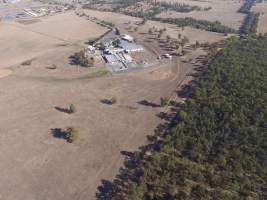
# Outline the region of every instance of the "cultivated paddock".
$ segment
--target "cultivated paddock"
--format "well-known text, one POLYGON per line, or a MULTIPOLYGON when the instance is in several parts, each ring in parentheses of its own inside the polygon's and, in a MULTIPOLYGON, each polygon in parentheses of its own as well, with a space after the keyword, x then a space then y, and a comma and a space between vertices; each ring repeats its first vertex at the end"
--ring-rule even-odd
POLYGON ((159 40, 155 36, 148 33, 149 29, 154 27, 159 30, 165 28, 166 30, 162 36, 161 40, 165 40, 167 36, 169 36, 174 39, 178 39, 178 34, 181 34, 181 38, 185 36, 189 39, 189 44, 195 44, 196 41, 199 41, 201 43, 212 43, 220 41, 226 38, 225 34, 211 32, 197 29, 190 27, 186 27, 183 29, 176 26, 172 24, 163 23, 155 21, 148 21, 143 25, 139 25, 142 19, 138 18, 124 15, 116 13, 106 12, 91 10, 85 10, 84 12, 90 16, 95 17, 101 20, 109 21, 116 25, 122 32, 127 33, 135 37, 138 41, 143 43, 145 46, 149 46, 160 54, 166 53, 164 48, 158 47, 161 45, 159 40), (134 29, 137 28, 137 30, 134 29))
POLYGON ((9 67, 23 62, 26 60, 33 59, 47 52, 55 49, 63 45, 67 45, 80 44, 79 42, 86 39, 98 37, 106 31, 106 28, 104 28, 91 22, 77 16, 71 12, 60 14, 50 17, 44 18, 39 22, 27 25, 15 22, 6 22, 0 23, 0 61, 0 68, 9 67))
POLYGON ((184 3, 186 4, 199 6, 203 8, 206 7, 212 7, 212 9, 208 11, 194 11, 187 13, 181 13, 173 11, 164 12, 158 15, 158 17, 167 18, 175 18, 192 17, 192 18, 205 20, 212 21, 218 21, 222 23, 224 25, 237 29, 240 27, 245 16, 244 14, 240 13, 237 12, 242 5, 244 1, 236 0, 215 0, 203 1, 191 0, 187 1, 183 0, 162 0, 160 1, 173 2, 184 3))
POLYGON ((267 3, 266 1, 262 3, 257 3, 256 5, 252 7, 252 11, 256 13, 260 13, 260 15, 258 27, 258 33, 267 33, 267 3))

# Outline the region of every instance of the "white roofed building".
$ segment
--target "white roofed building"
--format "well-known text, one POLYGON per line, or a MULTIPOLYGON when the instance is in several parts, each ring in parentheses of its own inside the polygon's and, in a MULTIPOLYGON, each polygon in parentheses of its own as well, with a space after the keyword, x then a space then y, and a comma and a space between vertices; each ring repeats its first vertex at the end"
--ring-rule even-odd
POLYGON ((131 36, 127 34, 123 34, 125 35, 121 35, 121 37, 124 41, 125 40, 129 42, 133 42, 134 40, 135 39, 131 36))

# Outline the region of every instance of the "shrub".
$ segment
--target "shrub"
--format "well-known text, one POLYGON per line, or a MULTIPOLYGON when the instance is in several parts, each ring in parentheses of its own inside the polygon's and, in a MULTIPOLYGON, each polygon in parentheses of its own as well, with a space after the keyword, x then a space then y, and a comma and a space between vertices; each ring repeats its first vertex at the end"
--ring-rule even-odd
POLYGON ((47 69, 53 70, 57 69, 57 67, 54 63, 52 66, 48 66, 47 69))
POLYGON ((80 51, 80 52, 74 54, 73 58, 73 62, 78 65, 85 67, 91 67, 95 64, 94 63, 93 61, 95 60, 89 60, 87 56, 86 56, 84 51, 80 51))
POLYGON ((93 45, 96 40, 97 39, 89 39, 87 42, 88 45, 93 45))
POLYGON ((76 108, 74 104, 70 104, 69 109, 69 113, 72 114, 70 113, 75 113, 76 112, 76 108))
POLYGON ((68 127, 65 132, 65 136, 66 140, 70 143, 74 142, 78 137, 78 132, 75 128, 71 127, 68 127))
POLYGON ((160 99, 160 103, 161 107, 167 106, 169 101, 169 98, 165 97, 161 97, 160 99))
POLYGON ((110 100, 111 104, 116 104, 117 102, 117 98, 116 97, 112 97, 110 100))
POLYGON ((120 32, 118 28, 115 29, 115 34, 118 35, 120 35, 120 32))
POLYGON ((26 66, 27 65, 31 65, 32 61, 33 60, 29 60, 22 62, 21 65, 26 66))

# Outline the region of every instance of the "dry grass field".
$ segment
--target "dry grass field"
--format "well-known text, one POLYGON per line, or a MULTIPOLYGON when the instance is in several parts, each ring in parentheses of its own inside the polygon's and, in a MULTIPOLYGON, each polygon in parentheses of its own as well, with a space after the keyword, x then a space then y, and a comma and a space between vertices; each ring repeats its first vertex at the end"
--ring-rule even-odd
POLYGON ((71 12, 61 14, 46 18, 45 18, 38 22, 31 24, 25 25, 20 23, 14 22, 0 22, 0 53, 1 51, 0 58, 0 68, 8 67, 14 65, 24 62, 26 60, 33 59, 40 56, 47 52, 55 49, 63 45, 74 44, 79 44, 79 42, 86 39, 98 37, 106 31, 106 28, 104 28, 91 22, 77 16, 71 12))
POLYGON ((260 15, 258 27, 258 33, 267 33, 267 3, 266 1, 262 3, 257 3, 256 5, 252 7, 252 11, 256 13, 260 13, 260 15))
POLYGON ((223 35, 225 34, 211 32, 198 29, 190 27, 186 27, 183 29, 171 24, 163 23, 155 21, 148 21, 143 25, 138 25, 141 21, 141 19, 135 17, 127 16, 121 14, 108 12, 99 11, 91 10, 85 10, 85 13, 90 16, 95 17, 99 19, 111 22, 117 26, 122 32, 131 34, 133 36, 140 42, 146 46, 148 46, 157 52, 159 55, 165 53, 165 48, 160 47, 161 45, 159 40, 155 39, 155 36, 148 33, 149 29, 153 28, 158 29, 167 29, 162 36, 161 40, 165 40, 167 36, 169 36, 174 39, 178 39, 178 34, 181 34, 181 37, 187 36, 189 40, 189 44, 194 44, 197 40, 201 43, 207 43, 205 42, 212 43, 217 42, 223 40, 228 36, 223 35), (137 28, 137 30, 134 29, 137 28))
POLYGON ((167 64, 157 68, 128 75, 124 74, 114 76, 110 75, 100 78, 90 78, 87 74, 92 74, 99 69, 86 70, 82 68, 78 72, 76 66, 69 66, 64 62, 54 70, 45 68, 52 63, 56 63, 59 58, 63 59, 63 53, 56 55, 56 51, 40 57, 32 62, 31 66, 23 66, 17 67, 12 75, 0 79, 1 105, 0 112, 5 114, 0 115, 0 130, 1 134, 0 147, 0 174, 1 178, 0 189, 1 199, 10 200, 30 199, 45 200, 76 200, 93 199, 98 185, 102 179, 111 179, 122 164, 122 157, 119 151, 126 150, 130 151, 145 143, 145 136, 152 133, 161 120, 155 115, 160 112, 161 108, 142 105, 137 102, 144 100, 158 104, 160 96, 169 96, 175 89, 179 81, 186 77, 186 74, 192 72, 192 66, 184 63, 179 65, 167 64), (69 126, 73 126, 79 130, 79 139, 71 145, 64 140, 54 137, 51 133, 51 129, 60 128, 64 129, 69 126), (77 113, 71 115, 60 111, 59 108, 65 109, 72 102, 77 108, 77 113), (100 101, 114 96, 118 98, 118 103, 114 105, 106 105, 100 101), (45 61, 50 56, 50 61, 45 61))
POLYGON ((105 70, 102 63, 91 69, 79 67, 70 64, 69 56, 81 49, 83 41, 103 33, 105 29, 86 20, 75 16, 71 12, 47 18, 33 24, 1 23, 1 53, 0 90, 1 94, 0 103, 0 113, 5 113, 0 115, 0 174, 1 178, 0 189, 0 199, 9 200, 31 199, 38 200, 73 200, 94 199, 97 188, 102 179, 111 179, 122 165, 123 157, 119 152, 125 150, 130 151, 136 149, 146 142, 146 135, 151 134, 161 120, 157 115, 163 108, 146 105, 138 103, 144 100, 159 105, 161 96, 170 96, 177 88, 177 84, 183 80, 185 84, 193 78, 187 74, 192 73, 194 66, 178 61, 165 63, 160 66, 135 73, 118 75, 104 74, 102 78, 100 72, 105 70), (72 125, 79 130, 79 137, 77 141, 71 144, 51 133, 52 129, 64 129, 72 125), (77 113, 69 115, 63 111, 72 103, 77 107, 77 113), (107 105, 101 101, 115 96, 119 101, 114 105, 107 105), (32 59, 30 64, 24 65, 20 63, 32 59), (56 69, 50 68, 56 65, 56 69))
POLYGON ((189 0, 162 0, 160 1, 172 2, 176 2, 183 3, 191 5, 196 5, 202 7, 212 7, 212 9, 208 11, 194 11, 187 13, 181 13, 173 11, 170 11, 164 12, 158 15, 158 17, 167 18, 171 18, 190 17, 198 19, 206 20, 211 21, 219 21, 224 25, 237 29, 239 28, 245 16, 245 15, 237 12, 242 5, 244 1, 236 0, 211 0, 207 1, 189 0))
MULTIPOLYGON (((166 59, 160 66, 126 74, 114 75, 107 73, 102 61, 97 62, 96 67, 90 68, 85 68, 70 64, 69 56, 81 49, 83 44, 87 39, 97 37, 104 33, 106 29, 70 12, 51 17, 47 17, 36 23, 24 24, 14 22, 10 23, 0 23, 0 105, 0 171, 0 200, 93 200, 98 187, 104 179, 112 179, 122 165, 123 157, 120 151, 131 151, 136 149, 147 142, 146 137, 163 121, 156 115, 167 109, 154 105, 160 103, 160 97, 167 97, 176 93, 180 84, 187 84, 193 79, 192 75, 200 64, 195 61, 206 52, 201 49, 189 52, 185 57, 174 57, 172 61, 166 59), (69 143, 57 135, 53 135, 51 129, 63 130, 70 126, 75 127, 79 132, 79 138, 73 143, 69 143), (77 112, 73 114, 66 113, 66 108, 72 103, 76 106, 77 112), (116 96, 117 104, 109 105, 104 101, 116 96), (31 64, 23 65, 21 63, 31 59, 31 64), (148 104, 140 103, 145 100, 148 104)), ((191 45, 197 40, 201 42, 215 42, 225 39, 224 35, 187 27, 183 30, 172 25, 157 22, 147 21, 145 25, 139 26, 140 19, 119 14, 87 10, 86 14, 114 23, 122 32, 127 32, 134 36, 142 44, 160 54, 165 53, 164 49, 160 47, 160 41, 155 40, 148 33, 149 28, 156 27, 157 29, 166 28, 163 38, 169 35, 173 38, 177 38, 178 34, 188 37, 191 45), (138 26, 138 31, 132 30, 138 26)), ((178 102, 183 100, 177 97, 178 102)))

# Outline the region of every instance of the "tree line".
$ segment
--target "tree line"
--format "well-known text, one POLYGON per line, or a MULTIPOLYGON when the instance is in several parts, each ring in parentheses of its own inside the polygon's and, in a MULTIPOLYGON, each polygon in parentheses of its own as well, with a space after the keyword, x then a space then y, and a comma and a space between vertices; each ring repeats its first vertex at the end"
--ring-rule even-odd
POLYGON ((195 28, 213 32, 224 33, 236 33, 236 30, 223 25, 218 21, 212 22, 205 20, 200 20, 189 17, 184 17, 186 18, 153 18, 153 20, 160 21, 160 22, 174 24, 180 27, 190 26, 195 28))
MULTIPOLYGON (((112 4, 111 9, 104 9, 104 11, 108 11, 117 12, 127 15, 144 19, 160 21, 164 23, 170 23, 175 24, 180 27, 190 26, 195 28, 213 32, 224 33, 236 33, 236 30, 221 24, 219 21, 212 22, 205 20, 200 20, 189 17, 183 18, 163 18, 155 17, 159 14, 164 10, 169 9, 174 10, 178 12, 189 12, 195 10, 203 10, 207 11, 211 9, 211 7, 203 8, 196 6, 192 6, 188 4, 174 3, 161 2, 150 0, 145 1, 152 6, 146 10, 140 9, 134 10, 136 9, 127 10, 126 8, 130 6, 136 5, 142 0, 120 0, 108 1, 104 0, 99 2, 102 4, 112 4)), ((102 10, 98 7, 93 7, 98 1, 94 1, 90 3, 83 6, 83 8, 88 9, 95 9, 102 10)))
POLYGON ((243 4, 239 10, 240 13, 249 14, 252 7, 253 6, 257 3, 260 3, 264 1, 262 0, 246 0, 244 4, 243 4))
POLYGON ((240 29, 240 33, 243 34, 253 36, 255 36, 257 32, 257 28, 260 14, 258 13, 254 13, 250 12, 246 17, 243 23, 243 24, 240 29))
POLYGON ((257 3, 259 3, 263 1, 261 0, 246 0, 244 4, 242 6, 239 11, 240 13, 244 13, 247 14, 241 27, 239 32, 244 35, 253 36, 255 36, 257 33, 257 28, 260 14, 259 13, 255 13, 251 11, 252 6, 253 6, 257 3))
POLYGON ((260 200, 267 199, 267 74, 267 37, 261 36, 257 38, 232 39, 227 44, 218 54, 193 87, 186 88, 179 95, 187 93, 189 97, 183 105, 173 105, 172 117, 165 116, 166 120, 169 119, 169 128, 163 132, 160 128, 154 136, 149 137, 152 142, 139 151, 127 154, 128 158, 125 162, 125 166, 113 182, 104 181, 97 194, 98 199, 105 200, 179 200, 200 199, 227 200, 256 199, 260 200))
POLYGON ((185 12, 185 13, 193 11, 207 11, 211 9, 211 7, 207 7, 203 8, 199 6, 186 4, 184 3, 171 2, 157 1, 150 0, 149 3, 155 6, 157 6, 161 7, 165 9, 169 9, 178 12, 185 12))

